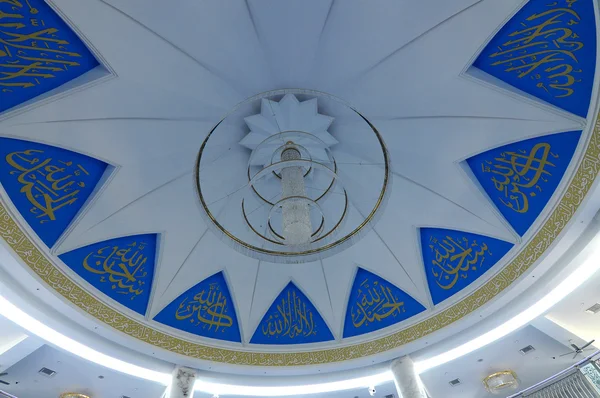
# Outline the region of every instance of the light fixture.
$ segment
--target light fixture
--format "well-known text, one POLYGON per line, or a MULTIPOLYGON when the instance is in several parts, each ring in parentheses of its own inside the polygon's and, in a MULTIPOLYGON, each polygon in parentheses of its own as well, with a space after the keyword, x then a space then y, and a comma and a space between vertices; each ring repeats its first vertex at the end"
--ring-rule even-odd
POLYGON ((158 382, 164 385, 168 385, 171 380, 171 375, 155 371, 126 362, 99 352, 60 333, 40 322, 18 308, 0 295, 0 314, 33 334, 60 348, 77 356, 113 370, 148 380, 158 382))
POLYGON ((266 92, 250 98, 232 109, 206 136, 199 150, 195 169, 196 191, 206 225, 229 246, 246 256, 274 263, 292 264, 313 262, 339 253, 360 241, 381 216, 390 192, 390 161, 383 137, 371 123, 347 103, 328 94, 310 90, 286 89, 266 92), (359 141, 369 161, 368 165, 336 160, 345 151, 337 152, 335 147, 350 138, 345 134, 330 134, 329 130, 338 115, 360 135, 359 141), (226 142, 227 147, 248 155, 247 162, 240 161, 230 167, 227 178, 222 178, 229 165, 220 155, 226 142), (259 109, 259 113, 247 115, 251 110, 259 109))
POLYGON ((487 391, 495 395, 503 393, 510 389, 516 389, 519 385, 519 381, 516 375, 513 371, 509 370, 504 370, 492 374, 488 376, 483 379, 483 383, 487 391))
POLYGON ((460 385, 461 383, 460 379, 456 378, 457 379, 452 379, 454 380, 449 381, 449 385, 452 387, 454 387, 460 385))
MULTIPOLYGON (((282 191, 280 204, 282 211, 282 233, 285 244, 292 246, 309 244, 313 238, 313 229, 311 221, 310 206, 314 201, 307 197, 304 179, 304 169, 300 166, 290 166, 281 168, 281 187, 282 191)), ((301 160, 301 153, 299 148, 295 145, 293 141, 288 141, 280 156, 282 163, 301 160)))
POLYGON ((519 351, 522 355, 526 355, 536 350, 535 349, 532 345, 531 345, 529 345, 525 347, 519 350, 519 351))
POLYGON ((70 392, 67 392, 60 395, 60 398, 91 398, 88 396, 83 394, 70 392))
POLYGON ((319 394, 354 389, 368 389, 389 382, 393 380, 393 375, 391 371, 386 371, 380 373, 365 377, 315 384, 309 384, 289 386, 250 386, 213 383, 197 380, 195 386, 194 390, 211 394, 245 396, 269 397, 288 396, 293 396, 313 394, 319 394))

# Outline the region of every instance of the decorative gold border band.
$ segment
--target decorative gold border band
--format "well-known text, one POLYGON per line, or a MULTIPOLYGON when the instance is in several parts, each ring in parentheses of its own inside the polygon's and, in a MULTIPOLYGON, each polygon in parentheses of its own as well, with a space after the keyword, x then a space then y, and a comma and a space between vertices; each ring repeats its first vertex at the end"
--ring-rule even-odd
POLYGON ((526 272, 553 243, 566 226, 575 213, 593 184, 600 169, 600 123, 596 122, 592 136, 575 174, 560 201, 544 225, 513 261, 475 292, 446 310, 407 328, 376 340, 343 347, 307 352, 281 353, 256 353, 211 347, 187 341, 154 329, 120 313, 95 298, 70 279, 39 250, 11 216, 4 205, 0 201, 0 235, 16 253, 46 284, 83 311, 109 326, 130 336, 157 347, 179 354, 198 359, 238 365, 267 366, 291 366, 314 365, 345 361, 385 352, 421 338, 455 322, 486 304, 526 272))

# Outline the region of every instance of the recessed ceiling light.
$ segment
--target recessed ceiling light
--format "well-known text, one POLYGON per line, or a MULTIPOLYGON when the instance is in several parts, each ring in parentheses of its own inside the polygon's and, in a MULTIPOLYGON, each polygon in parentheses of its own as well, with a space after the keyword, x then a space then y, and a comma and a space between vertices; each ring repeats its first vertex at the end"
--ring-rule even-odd
POLYGON ((595 314, 599 312, 600 312, 600 303, 597 303, 595 304, 586 310, 585 311, 586 313, 595 314))
POLYGON ((47 377, 51 377, 55 376, 57 372, 47 368, 43 367, 43 368, 39 370, 39 373, 47 377))
POLYGON ((457 378, 457 379, 452 380, 448 383, 453 387, 460 385, 461 383, 460 379, 457 378))
POLYGON ((525 355, 531 352, 535 351, 535 348, 531 345, 529 345, 519 350, 519 352, 523 355, 525 355))

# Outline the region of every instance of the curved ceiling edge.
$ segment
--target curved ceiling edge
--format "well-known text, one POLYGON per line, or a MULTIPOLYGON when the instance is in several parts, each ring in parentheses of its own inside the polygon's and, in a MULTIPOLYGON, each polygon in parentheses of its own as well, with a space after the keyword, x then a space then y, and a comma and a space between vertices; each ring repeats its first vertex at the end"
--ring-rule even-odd
POLYGON ((192 358, 241 365, 268 366, 296 366, 332 363, 356 359, 388 351, 428 335, 459 320, 486 304, 514 282, 534 264, 554 242, 570 221, 594 183, 600 168, 600 125, 596 124, 584 154, 580 159, 574 175, 563 195, 547 220, 523 250, 502 270, 472 294, 456 304, 432 317, 382 338, 349 346, 310 352, 274 353, 245 352, 211 347, 183 340, 146 326, 122 314, 96 299, 65 275, 36 246, 11 215, 4 204, 0 202, 0 235, 21 259, 26 264, 50 287, 80 309, 111 327, 137 339, 163 349, 192 358))

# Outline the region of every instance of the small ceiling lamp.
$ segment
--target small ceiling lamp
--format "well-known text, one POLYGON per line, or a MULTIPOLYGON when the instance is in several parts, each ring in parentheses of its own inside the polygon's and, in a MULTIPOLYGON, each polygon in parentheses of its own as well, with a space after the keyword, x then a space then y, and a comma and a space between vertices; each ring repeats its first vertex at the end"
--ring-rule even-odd
POLYGON ((70 392, 67 392, 60 395, 60 398, 91 398, 88 396, 83 394, 70 392))
POLYGON ((487 391, 493 394, 499 394, 504 393, 508 390, 515 389, 519 386, 519 381, 516 375, 512 370, 508 370, 497 372, 492 374, 483 379, 483 383, 487 391))

